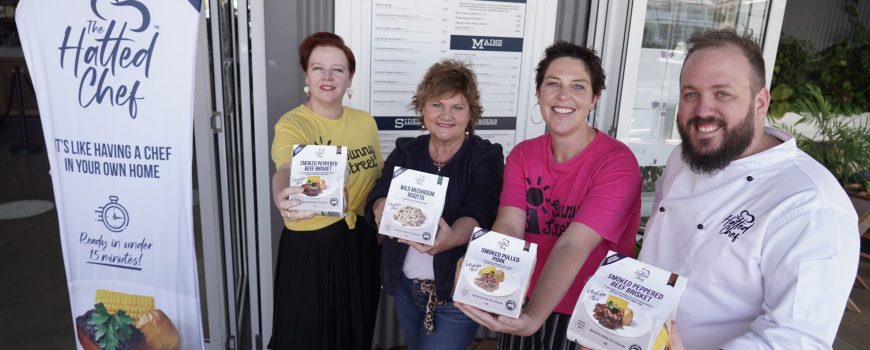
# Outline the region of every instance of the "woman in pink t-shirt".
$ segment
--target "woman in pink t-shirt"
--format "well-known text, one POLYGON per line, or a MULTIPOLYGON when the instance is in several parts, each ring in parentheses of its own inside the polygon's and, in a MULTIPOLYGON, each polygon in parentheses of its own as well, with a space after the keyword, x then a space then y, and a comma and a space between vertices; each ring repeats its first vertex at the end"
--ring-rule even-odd
POLYGON ((499 349, 572 349, 579 346, 565 339, 568 321, 585 282, 595 271, 609 249, 631 257, 639 221, 641 177, 636 159, 626 146, 587 124, 587 118, 599 99, 605 78, 599 59, 592 50, 565 42, 557 42, 548 48, 536 71, 536 96, 548 131, 545 135, 521 142, 509 154, 506 163, 499 211, 493 230, 521 238, 538 244, 538 256, 523 312, 518 319, 496 317, 467 305, 459 306, 466 314, 491 330, 503 333, 499 341, 499 349))

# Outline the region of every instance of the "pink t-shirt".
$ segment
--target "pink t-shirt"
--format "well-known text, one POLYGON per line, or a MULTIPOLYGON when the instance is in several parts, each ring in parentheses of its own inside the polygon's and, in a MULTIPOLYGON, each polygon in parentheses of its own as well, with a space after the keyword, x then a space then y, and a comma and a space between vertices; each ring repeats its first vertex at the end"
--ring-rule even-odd
POLYGON ((596 270, 609 249, 624 255, 633 256, 636 234, 639 224, 641 176, 636 158, 624 144, 599 131, 591 143, 579 154, 566 162, 556 163, 553 158, 550 133, 521 142, 511 152, 507 158, 500 206, 509 206, 519 208, 527 212, 525 239, 538 244, 538 257, 527 295, 532 296, 539 276, 557 240, 572 222, 580 222, 590 227, 603 238, 602 242, 591 252, 568 291, 554 310, 560 314, 571 314, 585 283, 596 270))

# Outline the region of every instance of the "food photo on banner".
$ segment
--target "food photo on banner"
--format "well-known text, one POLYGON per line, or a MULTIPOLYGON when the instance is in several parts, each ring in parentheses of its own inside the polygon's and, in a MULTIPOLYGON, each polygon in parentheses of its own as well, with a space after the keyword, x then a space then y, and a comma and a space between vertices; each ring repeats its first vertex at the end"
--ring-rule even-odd
POLYGON ((76 335, 79 349, 203 349, 203 334, 196 272, 192 214, 192 122, 195 52, 202 0, 145 1, 135 0, 21 0, 16 10, 17 24, 23 50, 36 93, 50 166, 72 312, 71 329, 76 335))

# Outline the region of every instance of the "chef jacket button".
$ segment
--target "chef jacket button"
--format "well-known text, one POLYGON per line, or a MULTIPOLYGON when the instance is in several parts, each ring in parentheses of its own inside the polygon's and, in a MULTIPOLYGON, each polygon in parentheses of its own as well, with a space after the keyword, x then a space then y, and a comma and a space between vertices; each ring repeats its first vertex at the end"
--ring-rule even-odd
POLYGON ((704 228, 703 224, 698 224, 697 227, 698 229, 702 229, 704 228))
POLYGON ((659 210, 660 212, 664 212, 665 210, 665 208, 664 207, 660 207, 659 210))
POLYGON ((746 180, 751 182, 752 181, 754 180, 752 176, 748 176, 747 175, 746 180))

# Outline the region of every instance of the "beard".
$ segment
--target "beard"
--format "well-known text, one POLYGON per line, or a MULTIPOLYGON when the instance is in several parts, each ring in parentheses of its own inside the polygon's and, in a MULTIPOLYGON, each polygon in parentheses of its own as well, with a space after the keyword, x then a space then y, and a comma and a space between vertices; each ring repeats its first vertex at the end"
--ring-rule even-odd
POLYGON ((678 130, 682 140, 682 159, 694 173, 712 175, 728 166, 730 162, 738 158, 751 144, 755 131, 753 116, 754 101, 743 120, 733 128, 728 128, 726 124, 720 119, 712 117, 708 118, 694 117, 687 122, 685 126, 681 124, 678 125, 678 130), (707 143, 711 140, 693 141, 690 137, 689 130, 699 123, 708 123, 715 122, 719 123, 720 127, 725 128, 725 136, 718 148, 702 153, 694 142, 707 143))

